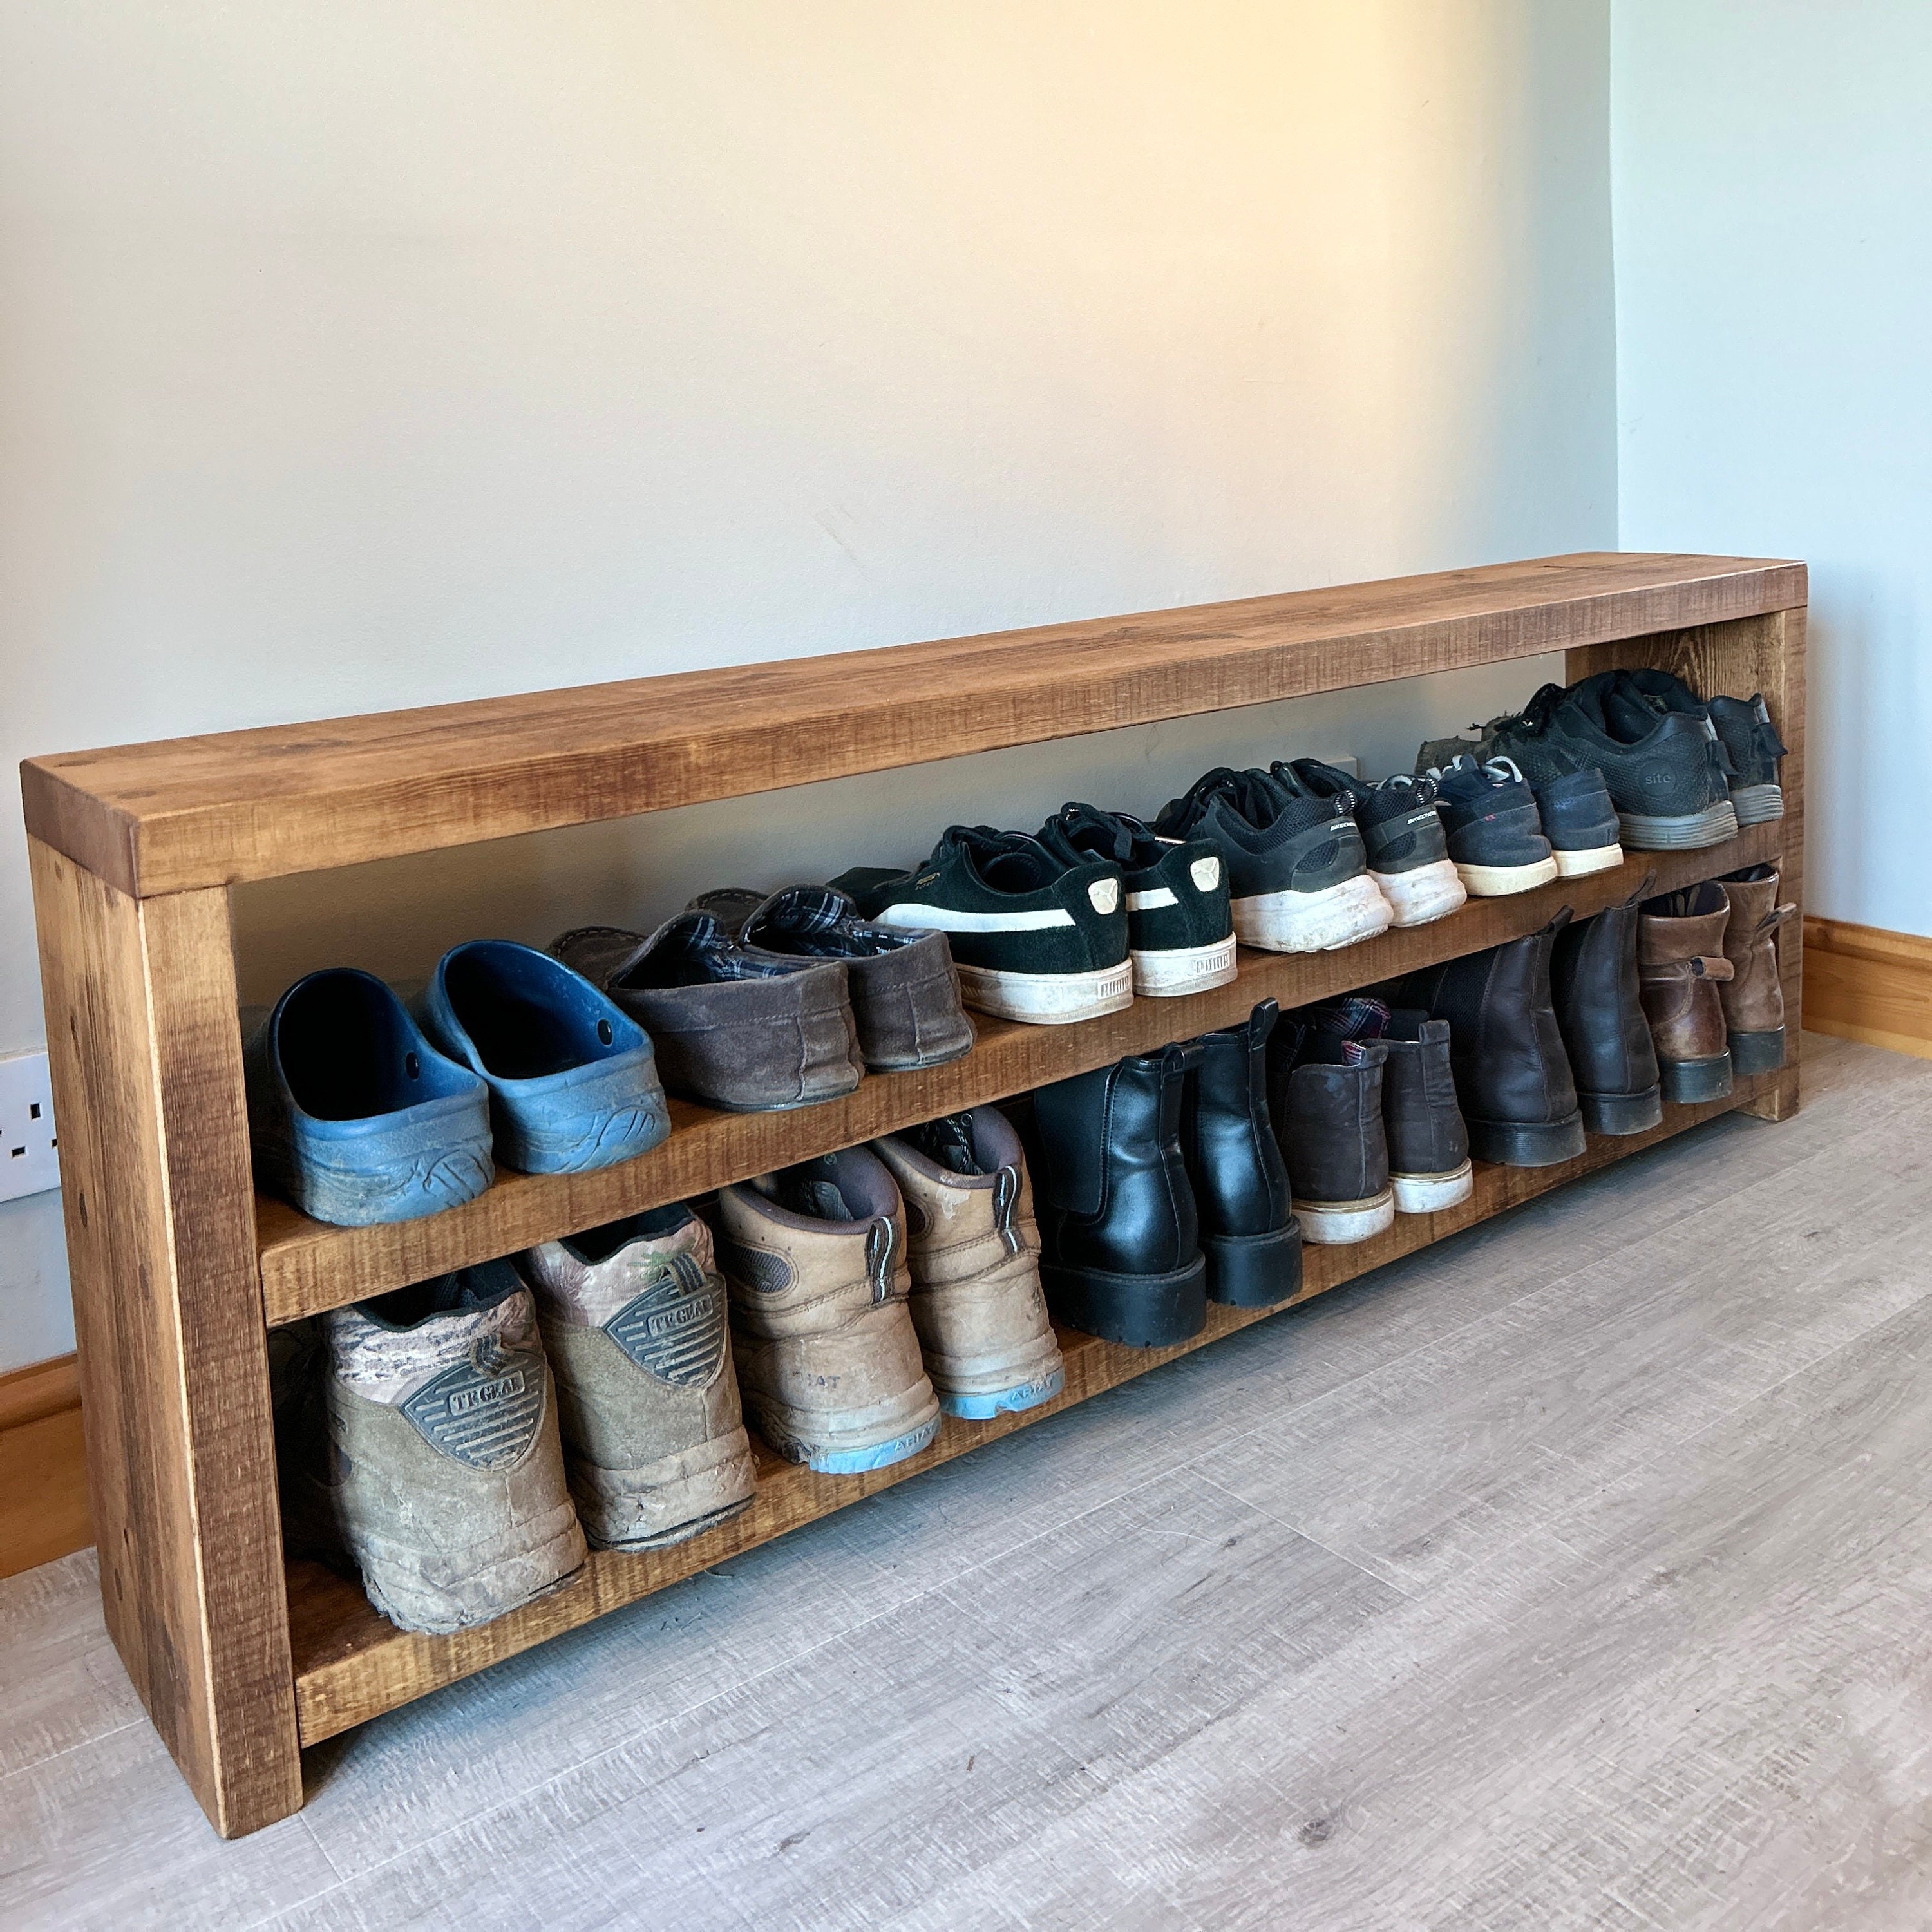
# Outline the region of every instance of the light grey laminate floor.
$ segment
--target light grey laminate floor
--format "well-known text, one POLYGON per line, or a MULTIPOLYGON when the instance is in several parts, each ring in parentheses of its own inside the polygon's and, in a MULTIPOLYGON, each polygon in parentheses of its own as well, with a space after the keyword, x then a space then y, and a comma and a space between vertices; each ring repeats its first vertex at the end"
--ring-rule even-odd
POLYGON ((0 1585, 0 1924, 88 1926, 1264 1928, 1872 1928, 1932 1926, 1932 1065, 1822 1040, 1810 1042, 1806 1111, 1784 1127, 1726 1120, 371 1726, 314 1756, 304 1813, 233 1845, 210 1834, 140 1713, 102 1632, 87 1555, 0 1585))

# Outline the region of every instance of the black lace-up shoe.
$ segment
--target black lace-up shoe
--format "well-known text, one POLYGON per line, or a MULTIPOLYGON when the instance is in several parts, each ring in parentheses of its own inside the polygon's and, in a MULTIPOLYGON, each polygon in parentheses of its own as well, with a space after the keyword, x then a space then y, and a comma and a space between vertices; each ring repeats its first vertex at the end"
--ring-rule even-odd
POLYGON ((1163 838, 1208 839, 1220 851, 1228 873, 1234 932, 1243 943, 1264 950, 1292 952, 1333 950, 1381 933, 1392 923, 1393 910, 1368 873, 1366 850, 1349 800, 1317 797, 1257 769, 1238 772, 1223 766, 1205 775, 1184 796, 1165 806, 1154 828, 1163 838))
POLYGON ((1762 694, 1754 694, 1749 700, 1720 696, 1710 700, 1709 716, 1730 760, 1730 797, 1740 826, 1780 819, 1784 813, 1780 778, 1780 762, 1788 750, 1778 736, 1762 694))
POLYGON ((1287 766, 1277 761, 1270 772, 1280 782, 1290 775, 1312 796, 1349 802, 1363 839, 1370 877, 1392 907, 1394 926, 1402 928, 1428 923, 1454 912, 1466 902, 1466 890, 1450 857, 1432 781, 1400 774, 1373 784, 1314 759, 1301 759, 1287 766))
POLYGON ((1601 775, 1619 818, 1622 844, 1637 850, 1702 849, 1733 836, 1738 821, 1730 799, 1730 761, 1703 706, 1672 709, 1629 683, 1631 673, 1614 671, 1597 674, 1566 691, 1552 685, 1540 688, 1522 712, 1492 720, 1484 734, 1483 755, 1511 758, 1534 784, 1593 767, 1601 775))
POLYGON ((1118 865, 1124 874, 1134 991, 1142 996, 1177 996, 1220 986, 1236 977, 1237 965, 1226 870, 1215 844, 1203 838, 1180 841, 1160 838, 1137 818, 1106 812, 1090 805, 1070 802, 1038 834, 1041 844, 1070 867, 1105 860, 1118 865))
POLYGON ((853 898, 868 919, 885 926, 946 932, 967 1004, 998 1016, 1041 1024, 1072 1022, 1121 1010, 1133 998, 1123 872, 1112 861, 1067 862, 1024 833, 956 826, 948 829, 928 862, 912 872, 855 868, 830 883, 853 898))
POLYGON ((1506 896, 1530 890, 1556 879, 1559 872, 1531 788, 1511 761, 1498 757, 1480 765, 1466 754, 1457 757, 1448 767, 1430 773, 1437 789, 1436 807, 1447 833, 1449 853, 1469 894, 1479 896, 1506 896))

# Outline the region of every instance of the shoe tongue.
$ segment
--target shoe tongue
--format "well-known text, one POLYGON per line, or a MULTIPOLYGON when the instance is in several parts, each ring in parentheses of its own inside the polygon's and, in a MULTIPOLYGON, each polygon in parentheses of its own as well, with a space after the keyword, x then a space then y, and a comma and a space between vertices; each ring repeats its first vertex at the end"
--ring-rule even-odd
POLYGON ((910 1129, 901 1136, 918 1152, 945 1169, 963 1177, 980 1177, 986 1172, 977 1158, 970 1115, 962 1114, 948 1116, 910 1129))
POLYGON ((1135 841, 1130 828, 1112 814, 1088 804, 1070 804, 1063 808, 1057 821, 1066 840, 1078 850, 1125 866, 1132 858, 1135 841))
POLYGON ((1639 740, 1648 735, 1666 709, 1660 701, 1655 700, 1619 682, 1612 685, 1602 693, 1602 706, 1606 722, 1619 736, 1639 740))
POLYGON ((832 1181, 791 1172, 780 1175, 772 1196, 778 1205, 788 1211, 814 1219, 845 1222, 854 1219, 837 1186, 832 1181))

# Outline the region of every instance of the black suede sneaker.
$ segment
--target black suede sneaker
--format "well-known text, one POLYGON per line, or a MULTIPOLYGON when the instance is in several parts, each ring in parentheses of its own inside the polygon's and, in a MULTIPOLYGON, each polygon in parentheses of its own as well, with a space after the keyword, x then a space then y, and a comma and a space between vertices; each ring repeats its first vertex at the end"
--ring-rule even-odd
POLYGON ((1619 818, 1621 844, 1636 850, 1702 849, 1734 836, 1738 821, 1729 796, 1729 760, 1708 714, 1657 704, 1628 683, 1628 672, 1600 673, 1566 691, 1552 685, 1540 688, 1522 712, 1492 719, 1484 734, 1483 755, 1510 758, 1535 785, 1563 775, 1594 768, 1600 773, 1619 818))
POLYGON ((1721 696, 1712 698, 1708 706, 1709 716, 1730 760, 1730 798, 1740 826, 1781 819, 1784 805, 1779 778, 1780 761, 1787 752, 1772 721, 1766 702, 1760 693, 1748 700, 1721 696))
POLYGON ((1142 996, 1172 997, 1217 987, 1234 980, 1238 970, 1226 871, 1216 846, 1209 841, 1162 839, 1138 819, 1079 803, 1068 803, 1037 835, 1042 846, 1070 866, 1110 860, 1124 874, 1134 992, 1142 996))
POLYGON ((1263 950, 1297 952, 1336 949, 1386 931, 1393 920, 1392 908, 1368 873, 1365 848, 1348 800, 1317 797, 1257 769, 1239 772, 1223 766, 1204 775, 1184 796, 1168 802, 1155 823, 1156 834, 1167 838, 1208 840, 1218 849, 1228 872, 1234 932, 1242 942, 1263 950))
POLYGON ((1436 808, 1447 834, 1449 853, 1469 894, 1479 896, 1506 896, 1533 889, 1557 878, 1559 870, 1530 786, 1510 759, 1497 757, 1480 764, 1467 754, 1461 754, 1446 768, 1428 773, 1436 785, 1436 808))
POLYGON ((1315 759, 1300 759, 1287 766, 1277 760, 1270 773, 1280 783, 1291 777, 1312 796, 1349 802, 1364 841, 1370 874, 1392 908, 1394 926, 1406 928, 1432 922, 1462 907, 1468 894, 1448 853, 1447 836, 1436 808, 1435 784, 1430 780, 1399 774, 1374 784, 1315 759))
POLYGON ((848 894, 868 920, 889 927, 943 931, 947 936, 966 1004, 998 1016, 1037 1024, 1068 1024, 1126 1008, 1134 996, 1122 868, 1109 860, 1070 864, 1024 833, 955 825, 946 832, 928 862, 911 872, 859 867, 830 882, 832 890, 848 894))

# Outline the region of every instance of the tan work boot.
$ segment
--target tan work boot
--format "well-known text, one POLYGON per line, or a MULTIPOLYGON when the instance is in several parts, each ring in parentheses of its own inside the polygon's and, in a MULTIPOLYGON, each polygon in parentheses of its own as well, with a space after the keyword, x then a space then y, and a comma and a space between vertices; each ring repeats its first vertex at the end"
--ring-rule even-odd
POLYGON ((566 1471, 579 1517, 593 1546, 626 1550, 679 1542, 747 1505, 753 1494, 756 1474, 731 1369, 724 1284, 714 1267, 711 1232, 685 1206, 674 1204, 537 1247, 520 1258, 523 1272, 535 1290, 544 1346, 556 1377, 566 1471))
POLYGON ((1733 968, 1723 951, 1730 909, 1724 890, 1716 882, 1708 881, 1642 902, 1638 933, 1640 998, 1657 1052, 1664 1099, 1681 1104, 1726 1096, 1733 1089, 1732 1068, 1718 987, 1732 977, 1733 968))
POLYGON ((1776 867, 1764 863, 1719 880, 1730 905, 1730 915, 1724 943, 1725 954, 1733 968, 1733 977, 1719 988, 1732 1060, 1736 1072, 1748 1075, 1778 1070, 1785 1062, 1785 1018, 1778 954, 1778 929, 1798 912, 1795 903, 1778 904, 1780 877, 1776 867))
POLYGON ((947 1414, 975 1420, 1037 1406, 1063 1388, 1065 1374, 1039 1280, 1040 1244, 1024 1156, 1018 1135, 999 1109, 989 1106, 943 1118, 872 1144, 901 1189, 908 1232, 912 1291, 910 1309, 940 1406, 947 1414))
POLYGON ((742 1394, 755 1426, 777 1453, 826 1474, 856 1473, 893 1464, 926 1448, 938 1431, 940 1413, 906 1304, 910 1287, 898 1192, 890 1173, 871 1152, 854 1148, 720 1190, 717 1200, 718 1262, 728 1284, 734 1345, 742 1394))
POLYGON ((483 1263, 326 1316, 329 1363, 322 1391, 332 1456, 322 1476, 343 1546, 358 1564, 370 1602, 402 1629, 446 1634, 492 1618, 568 1580, 586 1562, 586 1544, 566 1484, 553 1384, 542 1352, 532 1295, 507 1261, 483 1263))

